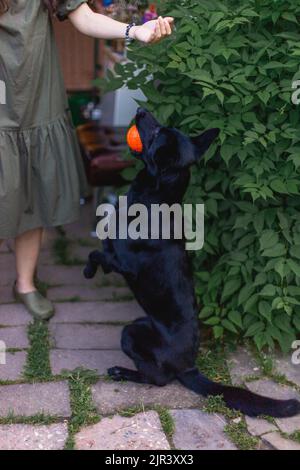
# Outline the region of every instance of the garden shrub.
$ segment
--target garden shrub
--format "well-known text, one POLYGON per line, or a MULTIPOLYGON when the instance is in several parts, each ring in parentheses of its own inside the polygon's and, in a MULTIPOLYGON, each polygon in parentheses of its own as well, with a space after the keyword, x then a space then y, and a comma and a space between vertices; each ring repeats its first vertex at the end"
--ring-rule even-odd
POLYGON ((171 38, 151 47, 134 45, 129 53, 132 63, 116 67, 115 74, 108 77, 107 88, 114 89, 125 83, 132 89, 140 87, 148 99, 147 106, 164 125, 174 126, 191 135, 195 135, 207 128, 216 127, 221 129, 220 138, 207 153, 200 168, 193 169, 190 187, 186 198, 187 202, 204 203, 206 208, 205 228, 206 238, 204 249, 193 254, 197 296, 201 308, 199 315, 203 322, 211 327, 215 338, 220 339, 226 334, 252 339, 259 349, 278 345, 287 352, 300 330, 300 135, 299 127, 300 108, 292 103, 292 84, 300 75, 300 6, 293 0, 221 0, 166 0, 160 2, 161 11, 176 18, 176 32, 171 38))

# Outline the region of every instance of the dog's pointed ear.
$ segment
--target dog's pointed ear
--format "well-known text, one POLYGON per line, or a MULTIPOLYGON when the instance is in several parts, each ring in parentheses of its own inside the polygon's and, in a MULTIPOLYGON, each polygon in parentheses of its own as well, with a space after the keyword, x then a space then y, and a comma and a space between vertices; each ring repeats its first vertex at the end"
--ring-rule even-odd
POLYGON ((213 128, 206 131, 199 136, 190 138, 192 142, 196 148, 196 152, 198 157, 204 155, 214 141, 218 136, 220 132, 220 129, 214 128, 213 128))

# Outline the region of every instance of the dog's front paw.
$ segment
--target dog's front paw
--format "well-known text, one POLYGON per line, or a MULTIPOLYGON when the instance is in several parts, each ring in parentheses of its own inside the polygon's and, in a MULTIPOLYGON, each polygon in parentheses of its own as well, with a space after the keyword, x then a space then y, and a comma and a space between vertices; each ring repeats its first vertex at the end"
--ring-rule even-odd
POLYGON ((109 377, 116 381, 120 381, 124 380, 124 373, 123 368, 115 366, 117 367, 113 367, 107 370, 109 377))
POLYGON ((95 270, 89 265, 87 265, 83 272, 84 276, 86 279, 90 279, 94 278, 95 274, 95 270))

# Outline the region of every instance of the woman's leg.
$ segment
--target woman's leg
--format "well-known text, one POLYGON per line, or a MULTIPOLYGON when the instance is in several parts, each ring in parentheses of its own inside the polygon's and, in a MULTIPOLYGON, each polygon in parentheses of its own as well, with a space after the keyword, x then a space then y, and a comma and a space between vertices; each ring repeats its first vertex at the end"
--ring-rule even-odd
POLYGON ((26 294, 36 290, 34 283, 34 277, 40 253, 43 229, 36 229, 27 232, 17 237, 15 241, 16 264, 17 274, 17 283, 16 287, 18 292, 22 294, 26 294))

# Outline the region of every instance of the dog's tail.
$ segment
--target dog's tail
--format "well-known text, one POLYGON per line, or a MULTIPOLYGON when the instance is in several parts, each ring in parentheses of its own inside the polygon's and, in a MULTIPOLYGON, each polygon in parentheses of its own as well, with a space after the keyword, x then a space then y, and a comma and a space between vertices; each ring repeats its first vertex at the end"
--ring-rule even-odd
POLYGON ((300 402, 294 399, 286 400, 277 400, 261 396, 244 389, 220 384, 213 382, 200 373, 196 367, 180 374, 177 378, 184 386, 193 391, 204 396, 222 396, 224 401, 228 408, 236 410, 253 417, 265 415, 279 418, 284 417, 290 417, 300 413, 300 402))

